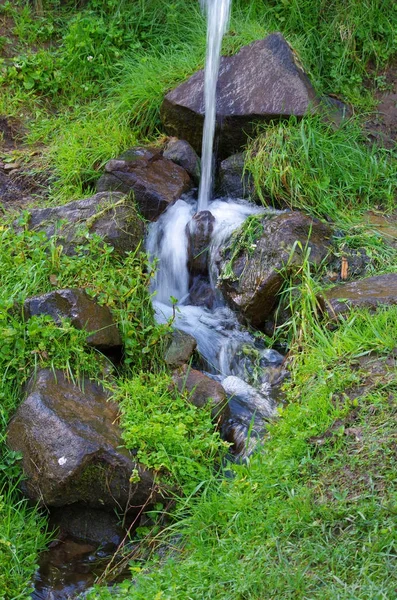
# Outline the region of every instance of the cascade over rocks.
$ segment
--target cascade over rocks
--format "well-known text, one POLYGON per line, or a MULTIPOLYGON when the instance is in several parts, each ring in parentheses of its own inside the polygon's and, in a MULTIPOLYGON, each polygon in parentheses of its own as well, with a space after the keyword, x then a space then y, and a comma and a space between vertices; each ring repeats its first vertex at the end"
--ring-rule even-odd
POLYGON ((321 293, 318 297, 321 308, 332 318, 347 314, 351 308, 363 308, 374 310, 381 305, 392 305, 397 304, 397 273, 390 273, 382 275, 370 277, 356 281, 343 284, 337 285, 321 293))
POLYGON ((283 284, 284 278, 292 269, 302 264, 302 249, 307 245, 310 249, 309 262, 318 265, 325 259, 330 249, 331 230, 329 226, 300 212, 295 211, 275 214, 265 214, 260 221, 262 230, 252 242, 250 247, 238 247, 239 234, 234 235, 223 250, 218 264, 220 275, 218 284, 228 304, 254 326, 262 327, 276 303, 278 294, 283 284), (230 261, 234 249, 234 255, 231 265, 230 261), (294 251, 291 257, 291 252, 294 247, 294 251))
POLYGON ((75 328, 84 330, 91 334, 87 338, 87 344, 102 350, 121 347, 122 343, 121 337, 110 310, 107 306, 102 306, 89 297, 83 289, 64 289, 29 298, 24 302, 24 315, 26 320, 35 315, 45 314, 51 316, 58 325, 62 318, 67 318, 75 328))
MULTIPOLYGON (((267 122, 276 118, 294 116, 301 117, 318 106, 319 100, 307 76, 302 69, 293 51, 280 33, 273 33, 263 39, 243 47, 235 56, 221 57, 218 84, 216 111, 218 119, 217 131, 220 135, 218 149, 220 156, 225 157, 239 150, 253 133, 257 122, 267 122)), ((197 152, 201 153, 202 135, 204 116, 204 71, 200 70, 189 79, 167 94, 161 108, 161 116, 164 127, 169 134, 187 140, 197 152)))
POLYGON ((179 199, 181 195, 191 189, 193 183, 186 170, 171 160, 163 157, 159 151, 138 147, 127 151, 118 158, 110 160, 105 166, 105 174, 97 181, 97 188, 99 192, 110 191, 116 191, 128 194, 132 193, 141 213, 146 219, 155 220, 169 205, 179 199))
POLYGON ((58 243, 62 245, 64 253, 71 255, 75 253, 76 246, 80 246, 87 243, 84 233, 87 229, 89 233, 99 235, 104 242, 114 247, 115 251, 122 253, 135 250, 141 242, 144 236, 144 223, 137 213, 134 202, 123 194, 106 192, 96 194, 89 198, 72 202, 58 207, 31 209, 28 225, 29 229, 45 232, 46 236, 50 238, 56 235, 58 243))
POLYGON ((17 410, 8 427, 8 444, 11 449, 23 453, 22 466, 27 479, 22 482, 23 492, 34 501, 47 506, 61 506, 77 503, 84 503, 94 508, 117 509, 125 510, 130 507, 136 510, 146 502, 152 493, 153 479, 150 473, 134 461, 132 455, 122 447, 121 433, 117 424, 118 406, 109 400, 109 393, 101 386, 86 378, 77 385, 67 378, 65 372, 42 369, 32 378, 27 389, 26 398, 17 410), (139 480, 131 484, 130 479, 134 468, 139 475, 139 480))

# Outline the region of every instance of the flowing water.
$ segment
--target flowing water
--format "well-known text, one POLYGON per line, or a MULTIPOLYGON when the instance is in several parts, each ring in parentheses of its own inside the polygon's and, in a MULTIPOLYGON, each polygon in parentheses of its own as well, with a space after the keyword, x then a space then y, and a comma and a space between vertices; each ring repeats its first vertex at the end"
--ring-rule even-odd
POLYGON ((205 83, 204 87, 205 107, 205 114, 202 149, 202 173, 199 190, 198 211, 206 210, 210 199, 212 188, 213 158, 213 147, 216 119, 216 90, 218 77, 222 39, 227 29, 230 14, 231 0, 201 0, 201 3, 207 15, 207 45, 205 69, 205 83))

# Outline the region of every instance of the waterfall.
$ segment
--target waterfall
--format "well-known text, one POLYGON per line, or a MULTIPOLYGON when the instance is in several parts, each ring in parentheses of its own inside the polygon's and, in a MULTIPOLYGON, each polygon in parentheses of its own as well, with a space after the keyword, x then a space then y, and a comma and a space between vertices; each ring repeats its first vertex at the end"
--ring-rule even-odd
POLYGON ((231 0, 201 0, 201 3, 207 14, 207 47, 205 69, 204 95, 205 99, 205 115, 202 148, 202 173, 199 190, 198 211, 202 211, 207 209, 210 198, 212 187, 213 159, 213 148, 216 118, 216 89, 219 69, 222 38, 226 31, 228 24, 230 12, 231 0))

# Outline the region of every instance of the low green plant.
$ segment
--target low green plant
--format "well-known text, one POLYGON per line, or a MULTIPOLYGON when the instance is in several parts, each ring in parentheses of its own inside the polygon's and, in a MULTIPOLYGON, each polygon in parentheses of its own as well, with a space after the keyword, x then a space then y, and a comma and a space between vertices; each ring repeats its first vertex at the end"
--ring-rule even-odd
POLYGON ((248 256, 251 256, 256 247, 257 242, 263 232, 263 226, 262 222, 263 218, 263 214, 249 216, 244 222, 232 235, 226 250, 228 258, 219 277, 222 281, 227 279, 233 281, 238 279, 233 269, 233 265, 237 257, 241 256, 241 253, 246 252, 248 256))
POLYGON ((214 431, 210 408, 196 408, 186 396, 178 392, 167 374, 155 375, 142 373, 138 376, 124 380, 115 391, 115 398, 120 404, 122 416, 121 423, 126 447, 136 451, 139 462, 151 469, 158 475, 159 481, 171 488, 177 486, 178 493, 188 494, 212 477, 215 462, 221 459, 222 449, 226 449, 228 445, 221 441, 219 433, 214 431))

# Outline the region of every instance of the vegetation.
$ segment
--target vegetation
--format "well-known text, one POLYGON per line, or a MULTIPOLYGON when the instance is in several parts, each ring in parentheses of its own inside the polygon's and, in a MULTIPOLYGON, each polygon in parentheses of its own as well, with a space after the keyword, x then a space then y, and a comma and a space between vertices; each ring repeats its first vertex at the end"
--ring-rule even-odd
MULTIPOLYGON (((169 327, 156 325, 150 301, 150 270, 142 248, 122 258, 90 234, 74 256, 66 256, 58 243, 28 229, 22 213, 17 233, 11 224, 15 216, 2 215, 0 227, 0 600, 27 599, 38 555, 48 539, 43 515, 21 498, 19 456, 6 449, 5 428, 21 398, 21 386, 38 367, 64 368, 72 377, 84 374, 109 384, 121 406, 125 445, 136 450, 141 461, 156 470, 161 482, 175 491, 175 506, 160 534, 157 527, 146 548, 154 550, 151 561, 137 560, 131 563, 131 579, 112 592, 100 585, 90 595, 90 599, 219 599, 307 598, 389 600, 395 596, 396 455, 393 435, 397 309, 381 309, 374 315, 354 313, 329 329, 316 312, 315 291, 323 285, 323 271, 313 275, 307 261, 286 284, 283 292, 292 315, 276 335, 290 346, 291 383, 278 420, 270 428, 264 451, 241 465, 220 464, 223 444, 211 428, 210 415, 191 406, 186 397, 171 390, 161 353, 169 327), (124 339, 124 367, 106 380, 103 356, 85 344, 86 334, 64 321, 60 327, 44 316, 24 321, 21 308, 26 297, 55 289, 80 286, 113 310, 124 339)), ((204 64, 205 24, 196 0, 34 0, 0 2, 0 112, 22 126, 19 149, 0 152, 0 160, 23 162, 23 170, 32 175, 50 173, 48 203, 66 202, 90 193, 106 161, 137 142, 162 143, 159 109, 164 93, 204 64)), ((269 125, 250 144, 246 166, 263 203, 296 208, 337 222, 336 254, 363 247, 370 258, 368 274, 397 270, 397 249, 361 220, 367 208, 390 212, 395 209, 396 154, 368 143, 361 124, 375 105, 373 92, 386 87, 382 69, 397 55, 397 4, 392 0, 269 0, 234 0, 231 24, 224 41, 223 53, 230 53, 272 31, 280 30, 291 43, 319 93, 332 93, 353 104, 356 115, 336 130, 314 117, 269 125)), ((240 242, 250 249, 260 225, 254 216, 245 224, 240 242)))

